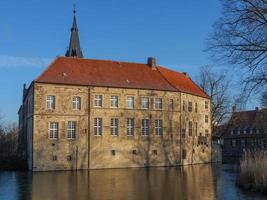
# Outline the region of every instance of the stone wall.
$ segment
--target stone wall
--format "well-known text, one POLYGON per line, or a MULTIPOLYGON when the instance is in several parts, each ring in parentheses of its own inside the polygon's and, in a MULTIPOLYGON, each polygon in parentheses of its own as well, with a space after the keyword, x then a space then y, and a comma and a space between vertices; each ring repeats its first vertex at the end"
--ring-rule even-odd
POLYGON ((180 164, 180 146, 179 142, 180 134, 180 128, 179 124, 180 116, 180 94, 173 92, 166 92, 145 90, 123 89, 116 89, 95 87, 90 89, 91 100, 90 125, 90 168, 112 168, 133 167, 156 166, 171 166, 180 164), (94 118, 103 118, 103 136, 94 136, 93 129, 94 118), (110 132, 110 118, 119 118, 119 136, 112 136, 110 132), (135 127, 134 136, 127 136, 126 131, 126 122, 127 118, 135 118, 135 127), (149 136, 141 136, 141 119, 150 119, 150 132, 149 136), (155 133, 155 119, 163 119, 163 136, 157 136, 155 133), (103 95, 103 108, 95 108, 93 104, 94 95, 103 95), (119 99, 119 108, 110 108, 110 95, 116 95, 119 99), (162 110, 156 110, 153 104, 155 96, 163 99, 163 106, 162 110), (146 110, 141 108, 141 97, 149 97, 150 101, 150 108, 146 110), (126 109, 126 96, 134 96, 134 109, 126 109), (169 99, 174 99, 174 111, 169 110, 169 99), (115 155, 111 154, 113 149, 115 151, 115 155), (135 149, 136 154, 132 153, 135 149))
POLYGON ((192 95, 176 92, 146 90, 97 87, 75 86, 34 83, 34 92, 33 149, 33 171, 59 170, 113 168, 156 166, 172 166, 186 164, 204 163, 211 161, 210 112, 210 102, 208 109, 205 109, 205 102, 210 100, 192 95), (77 121, 78 125, 77 137, 74 141, 66 138, 67 128, 67 121, 77 121), (59 140, 50 140, 48 136, 49 132, 49 122, 59 122, 59 140), (102 136, 94 136, 94 118, 102 118, 103 122, 103 132, 102 136), (110 132, 110 122, 111 118, 119 118, 119 136, 112 136, 110 132), (141 120, 146 118, 150 120, 150 132, 149 136, 141 136, 141 120), (127 136, 126 131, 126 122, 127 118, 135 118, 134 136, 127 136), (51 95, 56 96, 56 110, 46 110, 46 96, 51 95), (163 136, 157 136, 155 133, 155 119, 163 119, 163 136), (81 97, 82 105, 81 110, 72 110, 72 99, 75 95, 81 97), (98 108, 94 107, 94 95, 103 95, 103 104, 102 108, 98 108), (188 136, 188 121, 198 122, 198 130, 193 129, 193 136, 188 136), (116 95, 119 99, 119 108, 110 108, 110 99, 111 95, 116 95), (149 97, 150 101, 150 109, 141 109, 141 97, 149 97), (163 107, 160 111, 154 108, 154 100, 157 96, 163 99, 163 107), (198 138, 201 132, 204 136, 206 128, 209 133, 206 144, 198 144, 198 138), (134 96, 134 109, 126 109, 126 96, 134 96), (183 109, 182 101, 193 101, 193 113, 183 109), (174 102, 174 110, 169 109, 169 101, 172 98, 174 102), (194 112, 194 106, 196 102, 198 105, 198 112, 194 112), (209 115, 209 122, 205 123, 205 115, 209 115), (185 130, 185 136, 181 138, 183 127, 185 130))
POLYGON ((181 130, 184 129, 184 136, 181 141, 182 161, 183 165, 189 164, 193 164, 211 162, 211 121, 210 104, 210 100, 208 99, 192 95, 191 94, 181 93, 181 130), (189 121, 193 122, 192 123, 192 134, 189 134, 189 121), (192 111, 189 111, 189 102, 192 102, 192 111), (209 116, 208 117, 208 122, 205 122, 205 115, 209 116), (208 106, 209 107, 205 108, 205 101, 207 101, 208 106))
POLYGON ((87 129, 88 125, 88 88, 86 87, 67 86, 59 85, 54 85, 35 83, 35 88, 34 121, 33 151, 33 171, 52 170, 83 169, 88 169, 88 133, 87 129), (49 122, 59 122, 59 140, 52 140, 48 138, 49 130, 49 122), (77 135, 76 139, 67 139, 66 135, 67 133, 67 121, 77 121, 77 135), (56 97, 56 103, 55 110, 46 110, 46 96, 53 95, 56 97), (72 110, 72 97, 77 96, 81 97, 82 106, 80 110, 72 110))

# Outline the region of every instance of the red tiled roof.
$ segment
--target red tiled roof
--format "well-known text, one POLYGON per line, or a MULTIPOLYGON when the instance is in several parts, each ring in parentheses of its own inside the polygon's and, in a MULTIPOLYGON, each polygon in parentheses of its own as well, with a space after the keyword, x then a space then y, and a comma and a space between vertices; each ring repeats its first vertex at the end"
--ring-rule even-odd
POLYGON ((210 98, 204 91, 187 76, 185 74, 181 73, 161 67, 158 67, 158 69, 167 80, 172 85, 178 90, 182 92, 192 94, 206 98, 210 98))
POLYGON ((193 81, 182 74, 160 67, 154 70, 152 70, 150 66, 146 64, 101 60, 58 57, 49 66, 35 81, 43 83, 68 84, 75 85, 99 86, 110 87, 127 88, 144 89, 161 90, 168 91, 181 91, 209 98, 206 94, 193 83, 193 81))

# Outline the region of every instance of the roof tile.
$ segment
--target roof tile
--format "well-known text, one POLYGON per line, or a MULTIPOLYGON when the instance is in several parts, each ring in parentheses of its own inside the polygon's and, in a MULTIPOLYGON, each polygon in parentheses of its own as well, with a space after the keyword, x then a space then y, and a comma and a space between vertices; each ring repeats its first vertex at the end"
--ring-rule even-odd
POLYGON ((150 66, 146 64, 101 60, 58 57, 47 68, 35 81, 37 82, 61 84, 82 85, 95 86, 112 87, 125 88, 146 89, 172 91, 177 91, 185 92, 208 98, 209 98, 191 79, 178 72, 172 71, 162 67, 157 67, 157 70, 152 70, 150 66))

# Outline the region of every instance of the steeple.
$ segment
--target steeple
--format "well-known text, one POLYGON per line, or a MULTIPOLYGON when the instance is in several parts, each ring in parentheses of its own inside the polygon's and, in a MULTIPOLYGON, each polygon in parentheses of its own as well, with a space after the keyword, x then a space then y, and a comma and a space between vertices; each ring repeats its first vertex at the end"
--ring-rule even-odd
POLYGON ((83 54, 81 49, 80 46, 78 31, 78 29, 76 19, 76 10, 74 6, 73 15, 73 22, 71 30, 71 36, 69 46, 67 51, 65 55, 67 57, 74 57, 83 58, 83 54))

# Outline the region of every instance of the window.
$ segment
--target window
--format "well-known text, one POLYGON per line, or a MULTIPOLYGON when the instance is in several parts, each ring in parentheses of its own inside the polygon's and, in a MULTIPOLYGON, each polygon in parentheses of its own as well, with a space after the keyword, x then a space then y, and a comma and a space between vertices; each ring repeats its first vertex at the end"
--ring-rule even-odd
POLYGON ((234 147, 236 146, 236 141, 237 140, 233 139, 231 141, 231 146, 234 147))
POLYGON ((142 97, 141 100, 141 108, 144 109, 148 109, 149 107, 149 98, 147 97, 142 97))
POLYGON ((94 107, 102 107, 102 95, 95 95, 94 98, 94 107))
POLYGON ((174 101, 175 100, 171 99, 169 101, 169 110, 173 111, 174 109, 174 101))
POLYGON ((191 112, 192 112, 192 102, 188 102, 188 111, 191 112))
POLYGON ((208 101, 205 101, 205 109, 208 109, 208 101))
POLYGON ((109 105, 113 108, 117 108, 118 106, 118 96, 111 96, 110 102, 111 100, 111 105, 109 105))
POLYGON ((142 119, 142 126, 141 131, 143 136, 148 136, 149 134, 149 119, 142 119))
POLYGON ((195 126, 195 135, 198 136, 198 123, 196 121, 195 126))
POLYGON ((183 103, 183 111, 185 111, 186 104, 184 100, 183 103))
POLYGON ((182 128, 184 129, 181 129, 181 137, 184 138, 185 138, 186 129, 182 128))
POLYGON ((134 118, 127 118, 127 128, 126 126, 127 132, 127 136, 133 136, 134 134, 134 118))
POLYGON ((247 146, 245 144, 245 139, 241 139, 241 146, 243 147, 247 146))
POLYGON ((116 151, 115 150, 111 150, 111 155, 114 156, 116 155, 116 151))
POLYGON ((52 161, 57 161, 57 156, 55 155, 52 156, 52 161))
POLYGON ((153 150, 153 155, 157 155, 157 150, 153 150))
POLYGON ((137 150, 133 150, 132 153, 132 154, 136 155, 137 154, 137 150))
POLYGON ((59 123, 57 122, 50 122, 49 127, 49 139, 58 139, 59 133, 59 123))
POLYGON ((208 115, 205 115, 205 123, 208 123, 208 115))
POLYGON ((199 104, 195 103, 195 111, 197 114, 198 110, 198 105, 199 104))
POLYGON ((155 109, 162 109, 162 98, 155 98, 155 109))
POLYGON ((102 118, 95 118, 94 121, 94 135, 97 136, 101 136, 102 134, 102 118))
POLYGON ((49 95, 48 97, 47 95, 46 104, 47 109, 51 109, 54 110, 55 108, 55 96, 53 96, 49 95))
POLYGON ((111 118, 110 131, 111 135, 116 136, 118 136, 119 129, 118 124, 119 123, 118 118, 111 118))
POLYGON ((72 156, 70 155, 67 156, 67 161, 71 161, 72 160, 72 156))
POLYGON ((130 96, 128 96, 126 100, 126 104, 127 108, 134 108, 134 97, 130 96))
POLYGON ((193 132, 193 128, 192 121, 189 121, 189 136, 192 136, 193 132))
POLYGON ((81 97, 73 97, 72 104, 73 109, 76 110, 80 110, 81 108, 81 97))
POLYGON ((161 119, 157 119, 156 121, 155 119, 155 131, 156 135, 161 136, 163 135, 163 121, 161 119))
POLYGON ((76 121, 68 121, 67 137, 69 139, 75 139, 76 137, 76 125, 77 125, 76 121))
POLYGON ((182 159, 186 159, 187 155, 187 152, 184 148, 182 151, 182 159))
POLYGON ((207 129, 205 129, 205 136, 208 137, 209 137, 209 130, 207 129))

